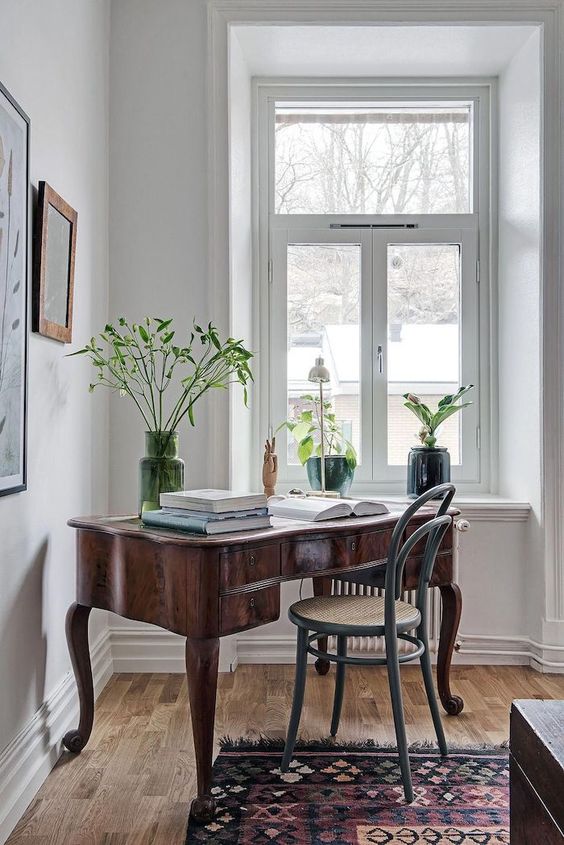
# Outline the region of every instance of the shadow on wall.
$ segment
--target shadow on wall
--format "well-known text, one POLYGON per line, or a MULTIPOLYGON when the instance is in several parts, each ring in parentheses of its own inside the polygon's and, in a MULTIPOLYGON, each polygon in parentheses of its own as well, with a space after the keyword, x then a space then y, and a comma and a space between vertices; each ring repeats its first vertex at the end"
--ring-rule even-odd
POLYGON ((43 627, 43 592, 44 572, 48 549, 47 537, 37 551, 0 631, 0 675, 5 681, 0 688, 0 710, 5 718, 4 722, 11 735, 4 738, 0 735, 0 750, 7 745, 14 734, 13 726, 19 724, 19 730, 24 726, 19 723, 22 712, 28 712, 25 703, 32 694, 34 710, 39 709, 44 700, 45 688, 47 643, 43 627))

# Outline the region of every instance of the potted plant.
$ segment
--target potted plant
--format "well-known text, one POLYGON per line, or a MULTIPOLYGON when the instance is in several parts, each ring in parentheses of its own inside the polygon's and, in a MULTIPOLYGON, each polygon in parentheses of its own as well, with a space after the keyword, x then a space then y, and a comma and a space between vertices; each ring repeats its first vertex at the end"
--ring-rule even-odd
POLYGON ((411 393, 404 394, 404 406, 413 412, 421 422, 422 426, 417 435, 423 445, 412 447, 408 458, 407 491, 408 496, 415 498, 438 484, 450 481, 450 456, 446 447, 436 446, 438 429, 446 419, 473 403, 470 402, 459 403, 460 398, 473 388, 472 384, 458 388, 457 394, 448 394, 439 400, 437 410, 434 412, 415 395, 411 393))
MULTIPOLYGON (((344 436, 333 409, 331 401, 323 400, 323 432, 325 452, 325 481, 327 490, 339 492, 341 496, 346 496, 352 483, 357 462, 357 456, 355 448, 344 436)), ((297 445, 297 455, 302 465, 306 465, 309 483, 313 491, 321 490, 321 411, 320 398, 309 394, 300 397, 301 401, 308 404, 294 417, 282 423, 277 430, 286 427, 297 445)))
POLYGON ((205 330, 195 323, 186 344, 177 340, 172 320, 148 316, 138 325, 120 316, 117 327, 108 323, 101 334, 72 355, 88 355, 97 373, 89 388, 91 393, 99 386, 108 387, 134 402, 145 424, 146 455, 139 463, 139 512, 159 508, 160 493, 181 490, 184 485, 184 463, 178 456, 178 428, 185 416, 194 426, 194 405, 209 389, 226 388, 232 383, 239 383, 243 386, 244 400, 247 405, 247 382, 253 379, 248 360, 253 356, 244 346, 242 341, 231 338, 221 339, 215 326, 210 322, 205 330))

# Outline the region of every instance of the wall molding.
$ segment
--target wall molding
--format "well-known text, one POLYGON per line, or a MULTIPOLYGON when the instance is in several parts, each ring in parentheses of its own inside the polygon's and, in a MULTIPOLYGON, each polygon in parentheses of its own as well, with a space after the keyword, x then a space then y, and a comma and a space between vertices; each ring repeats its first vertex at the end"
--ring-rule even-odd
MULTIPOLYGON (((459 644, 453 660, 458 664, 488 664, 529 665, 541 672, 564 672, 564 646, 540 643, 524 635, 516 636, 477 635, 460 633, 457 640, 459 644)), ((111 628, 110 636, 115 672, 161 672, 184 673, 184 638, 165 631, 152 630, 111 628)), ((248 634, 234 637, 231 646, 220 658, 220 672, 234 671, 238 664, 293 664, 295 660, 296 640, 292 634, 275 634, 267 635, 248 634)))
MULTIPOLYGON (((73 674, 69 671, 46 699, 34 716, 0 754, 0 844, 4 843, 27 807, 54 766, 62 753, 62 736, 75 725, 78 717, 78 698, 73 674)), ((92 646, 91 656, 96 698, 113 674, 113 661, 109 633, 107 628, 92 646)))
MULTIPOLYGON (((538 671, 552 673, 564 673, 564 647, 539 643, 525 636, 468 635, 461 633, 458 638, 458 646, 453 659, 454 665, 529 665, 538 671)), ((244 664, 293 664, 295 660, 296 640, 292 635, 273 635, 260 637, 243 636, 237 639, 237 654, 238 662, 244 664)), ((432 655, 432 659, 436 661, 436 655, 432 655)))
MULTIPOLYGON (((185 673, 185 638, 160 628, 126 628, 117 626, 108 628, 109 639, 113 661, 113 671, 117 673, 123 672, 160 673, 166 672, 177 673, 185 673)), ((239 661, 233 647, 233 638, 222 638, 220 645, 219 672, 234 671, 239 661)))
POLYGON ((528 665, 543 673, 564 673, 564 645, 557 645, 542 643, 525 636, 496 636, 461 633, 457 639, 457 651, 455 657, 456 662, 475 664, 489 664, 493 663, 523 665, 528 665))

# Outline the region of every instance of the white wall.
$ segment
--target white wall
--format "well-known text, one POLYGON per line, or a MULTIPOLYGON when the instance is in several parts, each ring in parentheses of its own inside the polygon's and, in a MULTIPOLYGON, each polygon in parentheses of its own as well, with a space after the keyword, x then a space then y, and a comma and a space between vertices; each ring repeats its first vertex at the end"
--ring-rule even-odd
MULTIPOLYGON (((523 617, 529 635, 541 640, 541 624, 544 613, 543 516, 541 506, 541 407, 540 390, 541 368, 541 331, 540 130, 541 125, 540 34, 537 30, 513 57, 499 78, 499 202, 498 319, 499 393, 499 478, 500 494, 530 501, 533 509, 522 545, 528 597, 523 617)), ((515 563, 504 554, 502 565, 508 576, 515 563)))
MULTIPOLYGON (((230 43, 229 107, 230 145, 229 179, 230 189, 230 332, 233 336, 244 339, 248 348, 255 350, 258 345, 258 331, 253 332, 252 239, 253 241, 251 186, 252 181, 251 140, 252 111, 251 104, 251 78, 248 66, 236 36, 230 43)), ((239 389, 230 405, 230 487, 242 490, 253 489, 261 480, 252 476, 252 470, 256 465, 253 452, 256 440, 253 436, 253 406, 255 392, 252 384, 249 393, 249 411, 241 407, 239 389)), ((252 366, 254 376, 258 379, 259 359, 253 359, 252 366)))
MULTIPOLYGON (((166 4, 149 0, 113 0, 111 16, 110 91, 110 317, 125 315, 136 321, 146 315, 173 316, 178 328, 188 331, 194 316, 203 321, 209 320, 207 256, 207 152, 205 78, 206 56, 206 21, 204 0, 166 0, 166 4)), ((137 463, 143 452, 143 423, 128 399, 111 398, 110 477, 110 505, 113 512, 133 513, 137 506, 137 463)), ((181 432, 181 452, 186 461, 186 484, 190 487, 204 486, 207 471, 208 399, 204 399, 195 409, 196 429, 183 424, 181 432)))
MULTIPOLYGON (((70 670, 64 631, 65 613, 75 594, 75 538, 65 522, 73 515, 101 512, 107 509, 107 396, 88 396, 89 368, 86 361, 64 357, 72 348, 33 334, 29 336, 28 491, 0 498, 0 679, 0 754, 70 670)), ((104 325, 108 294, 107 251, 108 77, 108 38, 109 8, 107 0, 0 0, 0 79, 31 118, 31 181, 35 187, 40 179, 47 181, 79 212, 74 301, 73 350, 104 325)), ((105 614, 98 614, 91 627, 94 640, 105 623, 105 614)), ((0 805, 0 823, 7 807, 0 805)))

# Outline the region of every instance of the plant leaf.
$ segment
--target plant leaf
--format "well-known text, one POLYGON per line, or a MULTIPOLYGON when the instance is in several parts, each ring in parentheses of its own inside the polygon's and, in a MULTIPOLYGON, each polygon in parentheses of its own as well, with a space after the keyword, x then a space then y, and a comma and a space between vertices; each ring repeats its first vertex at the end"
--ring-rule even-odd
POLYGON ((357 463, 357 459, 356 452, 352 444, 348 444, 346 450, 345 455, 348 465, 351 470, 355 470, 357 463))
POLYGON ((312 454, 313 450, 313 438, 310 436, 308 436, 299 444, 297 452, 298 458, 303 466, 312 454))
POLYGON ((296 441, 301 441, 310 434, 311 428, 311 424, 307 421, 300 421, 294 428, 292 434, 296 441))
POLYGON ((431 420, 432 416, 430 412, 426 407, 421 405, 422 404, 417 405, 407 400, 404 404, 405 407, 412 411, 423 424, 427 426, 430 425, 431 420))
POLYGON ((472 404, 472 402, 467 402, 460 405, 449 405, 439 410, 433 415, 430 426, 434 432, 444 421, 457 412, 472 404))

